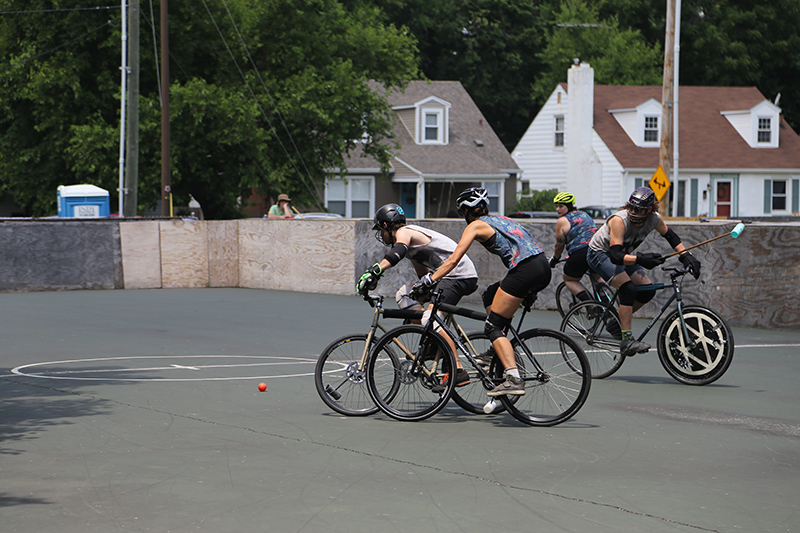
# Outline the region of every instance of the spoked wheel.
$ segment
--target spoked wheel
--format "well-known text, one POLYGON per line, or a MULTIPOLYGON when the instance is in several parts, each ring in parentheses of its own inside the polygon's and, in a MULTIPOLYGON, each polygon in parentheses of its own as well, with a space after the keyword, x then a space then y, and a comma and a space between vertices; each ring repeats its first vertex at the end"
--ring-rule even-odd
POLYGON ((709 309, 701 307, 685 307, 683 311, 684 319, 688 333, 688 340, 684 335, 678 311, 673 312, 662 324, 657 337, 657 351, 663 367, 673 378, 685 384, 694 385, 704 385, 714 382, 726 372, 732 361, 734 350, 734 341, 732 331, 724 319, 709 309))
MULTIPOLYGON (((559 331, 537 329, 532 329, 520 334, 523 343, 532 355, 527 355, 519 344, 514 342, 515 353, 520 374, 525 384, 525 394, 521 396, 502 396, 498 397, 509 412, 518 420, 531 426, 551 426, 559 424, 569 419, 577 413, 584 404, 590 391, 591 377, 589 364, 582 350, 574 340, 559 331)), ((497 378, 503 371, 498 364, 494 371, 497 378)))
POLYGON ((560 329, 577 343, 585 354, 590 364, 592 377, 598 379, 608 377, 617 371, 624 361, 624 356, 620 355, 621 327, 616 310, 595 301, 587 301, 579 304, 569 311, 562 322, 560 329))
POLYGON ((570 309, 577 305, 580 301, 576 296, 571 293, 564 282, 562 282, 557 286, 555 294, 557 309, 562 318, 568 313, 570 309))
POLYGON ((369 395, 366 383, 366 372, 359 368, 367 341, 367 335, 359 334, 354 334, 337 339, 326 348, 319 357, 315 369, 315 386, 320 397, 327 406, 338 413, 349 416, 365 416, 377 412, 378 408, 369 395))
POLYGON ((424 328, 416 325, 405 325, 390 330, 378 342, 368 358, 366 379, 370 396, 381 411, 398 420, 419 421, 434 415, 446 405, 454 388, 455 364, 454 356, 445 341, 435 334, 424 334, 424 328))
MULTIPOLYGON (((489 402, 489 398, 486 393, 490 389, 484 381, 480 373, 471 366, 462 355, 462 363, 470 376, 470 383, 466 386, 454 388, 452 395, 452 400, 461 407, 470 413, 479 414, 485 414, 483 408, 489 402)), ((472 332, 467 334, 469 340, 478 355, 484 353, 489 350, 492 346, 491 342, 486 334, 482 332, 472 332)), ((504 411, 504 408, 500 402, 497 402, 495 407, 491 414, 495 414, 504 411)), ((491 383, 492 389, 496 383, 491 383)), ((487 369, 492 376, 491 369, 487 369)))

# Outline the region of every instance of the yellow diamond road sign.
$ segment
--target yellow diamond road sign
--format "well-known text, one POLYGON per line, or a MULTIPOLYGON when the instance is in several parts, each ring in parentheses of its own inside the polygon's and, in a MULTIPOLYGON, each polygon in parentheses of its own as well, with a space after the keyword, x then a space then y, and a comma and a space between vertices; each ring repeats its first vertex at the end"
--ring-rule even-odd
POLYGON ((661 166, 659 165, 653 176, 648 183, 650 187, 654 192, 658 200, 661 201, 661 200, 668 190, 671 184, 669 179, 661 166))

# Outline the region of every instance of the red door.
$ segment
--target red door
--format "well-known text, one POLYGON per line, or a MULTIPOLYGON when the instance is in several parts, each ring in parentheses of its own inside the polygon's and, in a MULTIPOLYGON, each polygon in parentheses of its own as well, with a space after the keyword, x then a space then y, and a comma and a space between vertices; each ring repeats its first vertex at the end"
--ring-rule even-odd
POLYGON ((727 217, 731 216, 732 184, 730 181, 718 181, 716 184, 716 216, 721 217, 727 217))

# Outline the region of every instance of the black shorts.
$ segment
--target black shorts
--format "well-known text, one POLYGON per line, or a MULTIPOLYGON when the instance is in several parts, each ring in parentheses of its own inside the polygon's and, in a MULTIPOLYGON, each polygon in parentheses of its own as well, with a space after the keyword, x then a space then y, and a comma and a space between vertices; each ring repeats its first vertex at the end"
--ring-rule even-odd
POLYGON ((570 277, 579 279, 590 269, 587 260, 588 246, 585 246, 571 253, 564 264, 563 273, 570 277))
POLYGON ((477 290, 478 282, 477 278, 466 278, 454 279, 444 278, 438 282, 437 289, 441 289, 443 293, 442 303, 453 305, 457 305, 462 297, 471 294, 477 290))
POLYGON ((519 298, 523 298, 532 292, 537 293, 547 287, 551 280, 552 272, 545 254, 538 254, 523 261, 507 273, 504 279, 488 286, 481 295, 485 307, 490 307, 498 287, 510 295, 519 298))

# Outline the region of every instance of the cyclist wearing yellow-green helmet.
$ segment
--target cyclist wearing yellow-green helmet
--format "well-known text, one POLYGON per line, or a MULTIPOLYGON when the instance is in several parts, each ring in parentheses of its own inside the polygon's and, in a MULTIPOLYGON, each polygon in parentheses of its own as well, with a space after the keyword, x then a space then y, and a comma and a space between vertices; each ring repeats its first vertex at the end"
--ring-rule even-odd
POLYGON ((586 257, 589 242, 598 229, 590 215, 575 209, 575 196, 569 192, 560 192, 555 196, 554 201, 559 218, 555 230, 556 235, 554 253, 550 261, 551 268, 554 268, 566 247, 568 255, 564 265, 562 276, 569 291, 582 301, 590 299, 590 296, 580 280, 589 269, 586 257))

